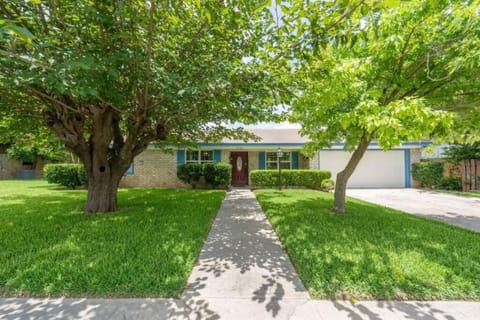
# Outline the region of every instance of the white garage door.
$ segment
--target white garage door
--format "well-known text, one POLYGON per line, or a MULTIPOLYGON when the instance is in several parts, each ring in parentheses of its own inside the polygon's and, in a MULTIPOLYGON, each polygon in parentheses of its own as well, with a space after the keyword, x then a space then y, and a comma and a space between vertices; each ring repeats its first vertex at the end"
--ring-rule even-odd
MULTIPOLYGON (((406 186, 405 179, 405 154, 404 150, 391 150, 386 152, 379 150, 371 150, 366 152, 349 180, 347 187, 352 188, 378 188, 382 187, 391 188, 402 188, 406 186)), ((351 153, 341 150, 333 150, 323 151, 319 151, 319 167, 323 170, 328 170, 332 172, 332 178, 336 180, 336 175, 339 171, 343 170, 347 162, 351 158, 351 153)))

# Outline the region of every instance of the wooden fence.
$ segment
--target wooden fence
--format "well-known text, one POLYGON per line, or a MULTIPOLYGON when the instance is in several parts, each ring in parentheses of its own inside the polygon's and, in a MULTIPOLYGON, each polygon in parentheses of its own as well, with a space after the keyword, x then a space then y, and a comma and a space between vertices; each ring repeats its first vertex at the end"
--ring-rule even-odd
POLYGON ((460 162, 462 177, 462 191, 480 190, 480 160, 471 159, 473 160, 464 160, 460 162))

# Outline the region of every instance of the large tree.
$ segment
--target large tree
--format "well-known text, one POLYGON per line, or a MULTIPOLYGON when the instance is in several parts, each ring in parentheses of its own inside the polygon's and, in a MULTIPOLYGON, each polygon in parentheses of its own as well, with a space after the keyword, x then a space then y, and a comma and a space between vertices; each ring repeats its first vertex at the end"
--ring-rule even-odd
POLYGON ((304 52, 294 77, 299 84, 298 95, 292 105, 293 119, 302 125, 302 132, 310 137, 312 141, 306 148, 310 153, 335 142, 344 142, 346 150, 352 151, 352 155, 345 168, 337 174, 333 212, 345 213, 345 197, 347 182, 372 141, 376 140, 385 151, 406 141, 448 134, 454 117, 450 112, 440 110, 448 108, 453 111, 462 106, 474 107, 478 101, 478 80, 480 25, 479 1, 417 1, 402 2, 398 6, 371 11, 365 14, 358 12, 351 20, 351 29, 341 38, 335 37, 328 40, 323 47, 304 52))
POLYGON ((268 33, 272 31, 270 1, 252 0, 220 1, 215 0, 195 1, 165 1, 161 0, 127 1, 122 0, 92 1, 53 0, 47 1, 8 1, 0 0, 0 109, 14 108, 15 116, 41 115, 46 125, 56 133, 66 147, 84 163, 88 177, 88 194, 85 208, 87 212, 108 212, 117 210, 117 190, 120 180, 134 158, 155 141, 159 146, 202 140, 214 140, 222 136, 245 136, 240 129, 229 129, 229 124, 236 121, 248 123, 270 119, 272 112, 271 107, 277 103, 275 90, 277 77, 270 67, 276 58, 267 52, 264 42, 269 39, 268 33))

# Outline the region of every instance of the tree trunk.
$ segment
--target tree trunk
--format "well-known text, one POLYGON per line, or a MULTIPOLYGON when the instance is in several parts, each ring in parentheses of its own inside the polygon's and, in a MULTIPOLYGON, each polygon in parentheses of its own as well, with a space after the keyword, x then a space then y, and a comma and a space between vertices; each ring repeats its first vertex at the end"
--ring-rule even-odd
POLYGON ((88 180, 88 194, 85 207, 85 211, 90 213, 103 212, 112 212, 117 210, 117 192, 120 181, 124 173, 129 166, 133 158, 132 151, 128 156, 121 157, 120 152, 117 148, 118 144, 115 140, 115 131, 118 121, 118 116, 111 110, 107 109, 99 112, 93 113, 93 124, 91 135, 89 141, 89 149, 87 154, 83 157, 88 180))
POLYGON ((344 170, 337 174, 334 197, 334 205, 332 211, 336 213, 342 214, 346 213, 345 208, 346 189, 348 180, 353 173, 355 169, 365 153, 371 140, 372 139, 367 139, 364 135, 356 149, 353 153, 344 170))
MULTIPOLYGON (((121 127, 122 113, 118 109, 103 103, 77 106, 77 113, 72 113, 71 108, 56 109, 52 108, 45 111, 44 116, 47 125, 55 132, 69 150, 77 156, 84 165, 88 181, 88 195, 84 211, 91 213, 102 212, 111 212, 117 210, 117 190, 121 179, 135 157, 146 149, 150 141, 165 141, 168 131, 161 122, 156 123, 151 127, 146 120, 146 107, 134 117, 129 117, 127 123, 131 125, 124 132, 121 127)), ((66 98, 61 105, 66 106, 70 100, 66 98)))
POLYGON ((90 213, 105 212, 112 212, 117 210, 117 192, 119 183, 119 179, 111 177, 89 177, 88 188, 88 194, 86 203, 85 207, 85 211, 90 213))

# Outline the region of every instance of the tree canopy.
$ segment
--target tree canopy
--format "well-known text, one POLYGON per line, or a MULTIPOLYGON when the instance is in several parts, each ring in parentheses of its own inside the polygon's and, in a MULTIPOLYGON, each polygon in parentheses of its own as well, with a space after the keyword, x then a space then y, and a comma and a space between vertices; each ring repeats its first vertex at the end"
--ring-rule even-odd
POLYGON ((345 148, 354 152, 346 167, 337 177, 334 211, 345 212, 345 190, 347 182, 371 141, 376 140, 385 151, 404 142, 437 136, 451 136, 454 120, 461 120, 451 113, 466 105, 478 106, 478 81, 480 25, 478 1, 424 1, 406 2, 392 7, 363 13, 359 10, 352 18, 351 34, 340 42, 334 38, 319 49, 313 48, 302 60, 295 77, 298 86, 297 96, 292 105, 292 120, 302 124, 301 131, 312 139, 306 150, 312 152, 335 142, 345 142, 345 148))
POLYGON ((53 0, 49 1, 0 1, 0 10, 4 17, 0 21, 0 108, 14 108, 17 115, 40 115, 67 148, 76 154, 85 165, 89 179, 89 193, 86 210, 91 212, 115 210, 118 183, 134 157, 140 153, 154 140, 159 146, 183 142, 205 140, 216 140, 224 136, 246 136, 240 129, 231 129, 228 125, 233 122, 250 123, 270 119, 277 97, 275 90, 276 77, 272 69, 259 67, 267 56, 262 46, 271 31, 271 16, 268 1, 96 1, 53 0))
POLYGON ((474 119, 478 119, 478 71, 480 56, 479 1, 418 0, 410 2, 366 0, 318 1, 212 0, 160 1, 103 1, 0 1, 0 110, 19 117, 39 117, 84 164, 90 182, 86 210, 90 212, 116 211, 116 192, 120 179, 134 158, 154 141, 159 147, 198 141, 216 141, 225 136, 240 138, 249 134, 228 125, 239 122, 247 124, 273 119, 275 106, 292 98, 292 120, 302 125, 302 132, 313 140, 306 148, 310 151, 344 140, 347 149, 354 151, 352 159, 337 179, 336 211, 344 211, 345 184, 373 138, 386 150, 404 141, 442 135, 451 135, 454 121, 461 137, 471 139, 476 129, 474 119))

